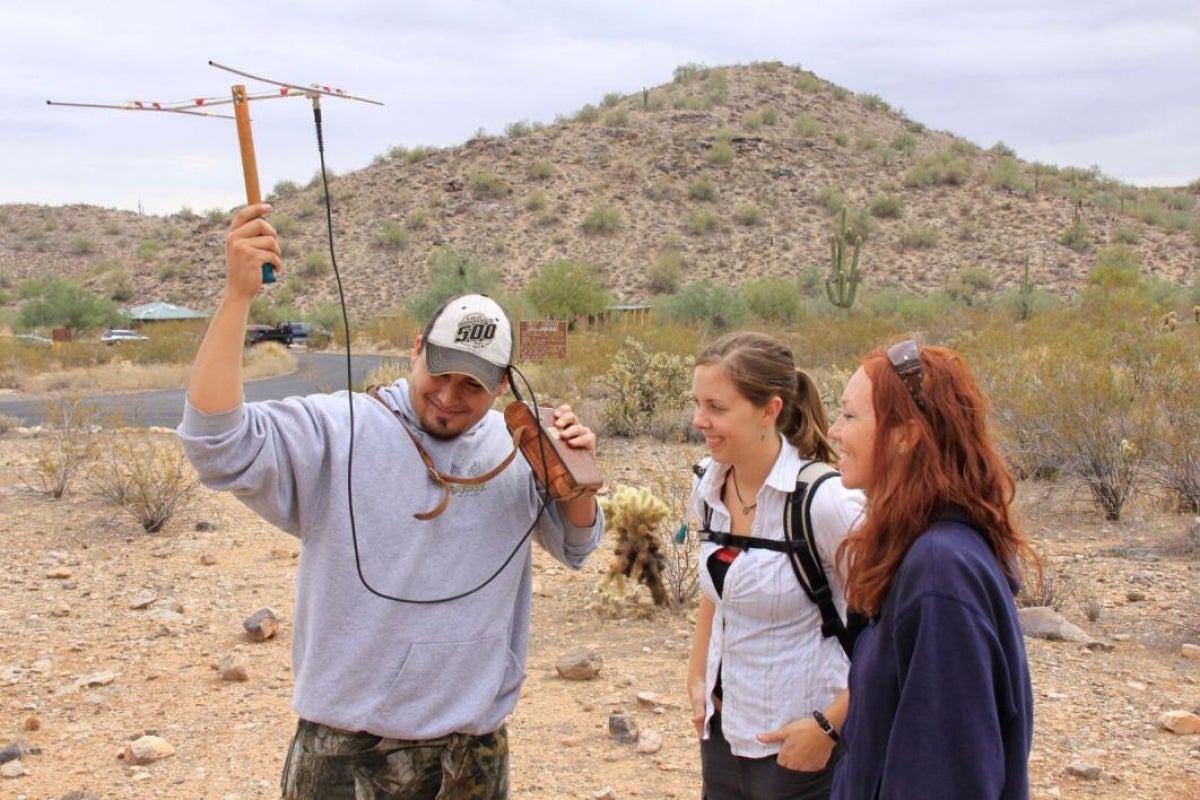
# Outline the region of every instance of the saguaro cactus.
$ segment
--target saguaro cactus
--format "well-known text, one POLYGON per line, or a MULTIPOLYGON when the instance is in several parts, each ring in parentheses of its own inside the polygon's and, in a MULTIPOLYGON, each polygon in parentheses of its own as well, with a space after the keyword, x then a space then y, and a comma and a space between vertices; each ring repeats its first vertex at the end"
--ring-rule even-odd
POLYGON ((1033 299, 1034 285, 1030 278, 1030 259, 1026 255, 1024 266, 1024 274, 1018 292, 1017 316, 1020 321, 1028 320, 1032 316, 1033 310, 1033 299))
POLYGON ((849 271, 845 266, 846 248, 848 241, 846 222, 846 207, 840 210, 840 222, 838 232, 830 237, 831 249, 831 275, 826 281, 827 294, 830 301, 835 306, 848 309, 853 305, 860 276, 858 265, 861 242, 861 236, 853 235, 853 250, 849 271))

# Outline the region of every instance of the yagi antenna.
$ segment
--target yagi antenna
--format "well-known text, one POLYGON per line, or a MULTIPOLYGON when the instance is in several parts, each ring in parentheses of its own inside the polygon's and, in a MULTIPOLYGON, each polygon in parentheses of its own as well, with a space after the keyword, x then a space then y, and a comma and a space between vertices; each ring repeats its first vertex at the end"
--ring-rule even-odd
MULTIPOLYGON (((303 86, 253 75, 210 60, 208 65, 258 82, 272 84, 279 88, 251 93, 241 84, 232 86, 230 97, 200 97, 182 101, 166 102, 134 100, 116 104, 46 101, 48 105, 182 114, 193 116, 228 119, 233 118, 236 122, 247 204, 262 203, 249 111, 249 101, 295 97, 310 98, 317 119, 319 133, 320 97, 325 96, 383 105, 381 102, 350 94, 344 90, 318 84, 303 86), (210 112, 207 107, 232 104, 234 115, 210 112)), ((272 264, 264 263, 261 268, 263 284, 277 281, 272 264)))

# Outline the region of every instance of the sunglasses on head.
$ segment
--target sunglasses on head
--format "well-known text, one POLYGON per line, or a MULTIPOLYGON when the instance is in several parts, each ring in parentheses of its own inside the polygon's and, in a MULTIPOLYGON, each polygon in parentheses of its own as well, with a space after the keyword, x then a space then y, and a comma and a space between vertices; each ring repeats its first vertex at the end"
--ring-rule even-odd
POLYGON ((909 339, 890 346, 887 351, 887 357, 893 369, 903 382, 912 398, 920 409, 924 411, 925 405, 921 394, 923 386, 923 371, 919 356, 919 347, 915 340, 909 339))

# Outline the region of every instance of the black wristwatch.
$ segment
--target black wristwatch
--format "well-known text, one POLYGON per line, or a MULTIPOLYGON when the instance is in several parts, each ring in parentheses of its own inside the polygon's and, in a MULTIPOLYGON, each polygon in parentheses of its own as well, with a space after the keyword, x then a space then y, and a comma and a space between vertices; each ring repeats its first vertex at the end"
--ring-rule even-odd
POLYGON ((821 710, 813 710, 812 715, 823 732, 835 743, 840 743, 840 737, 837 731, 821 710))

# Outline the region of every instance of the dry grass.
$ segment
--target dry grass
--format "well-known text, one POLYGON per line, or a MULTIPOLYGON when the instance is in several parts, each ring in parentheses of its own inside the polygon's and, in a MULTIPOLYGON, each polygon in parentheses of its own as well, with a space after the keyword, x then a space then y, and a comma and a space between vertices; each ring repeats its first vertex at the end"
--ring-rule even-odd
MULTIPOLYGON (((47 363, 45 371, 31 372, 12 370, 0 371, 0 384, 24 393, 39 394, 76 390, 86 387, 89 392, 107 393, 178 388, 187 384, 191 364, 169 364, 163 363, 139 364, 128 361, 118 360, 110 363, 88 366, 61 367, 52 362, 47 363)), ((265 343, 246 351, 244 358, 244 376, 247 380, 285 374, 297 368, 295 356, 285 348, 274 343, 265 343)))

